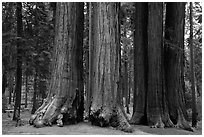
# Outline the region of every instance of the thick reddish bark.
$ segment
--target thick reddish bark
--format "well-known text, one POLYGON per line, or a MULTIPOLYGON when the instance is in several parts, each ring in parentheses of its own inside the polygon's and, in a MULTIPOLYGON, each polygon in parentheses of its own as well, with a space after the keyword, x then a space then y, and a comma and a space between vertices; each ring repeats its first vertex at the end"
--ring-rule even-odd
POLYGON ((35 127, 42 127, 47 125, 51 125, 56 121, 58 126, 63 126, 63 124, 75 123, 83 120, 83 81, 82 77, 83 69, 82 59, 83 35, 83 3, 75 3, 72 2, 68 3, 57 3, 56 12, 55 37, 55 43, 53 56, 52 75, 49 89, 49 93, 47 98, 39 109, 32 115, 30 120, 30 124, 34 124, 35 127))

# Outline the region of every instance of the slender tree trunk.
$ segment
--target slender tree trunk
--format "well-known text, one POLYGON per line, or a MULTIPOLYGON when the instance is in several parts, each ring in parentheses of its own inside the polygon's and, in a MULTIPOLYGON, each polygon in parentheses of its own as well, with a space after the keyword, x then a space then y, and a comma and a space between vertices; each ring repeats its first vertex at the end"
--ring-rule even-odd
POLYGON ((6 70, 3 74, 2 81, 2 94, 5 94, 5 92, 7 85, 7 74, 6 70))
MULTIPOLYGON (((125 42, 124 44, 124 66, 123 64, 124 69, 123 82, 123 97, 125 97, 125 106, 127 110, 127 113, 129 113, 128 98, 128 93, 129 95, 128 91, 129 93, 128 88, 128 67, 127 69, 128 65, 128 46, 125 42)), ((126 39, 127 35, 126 32, 126 28, 124 28, 124 36, 126 39)))
POLYGON ((188 130, 192 131, 191 127, 188 124, 185 119, 187 116, 185 105, 183 90, 183 83, 182 70, 183 61, 182 63, 183 55, 183 48, 184 40, 183 42, 184 32, 183 34, 184 29, 183 24, 184 26, 185 7, 185 3, 178 2, 176 3, 167 3, 166 5, 166 9, 165 40, 165 54, 164 52, 165 58, 164 57, 165 67, 165 75, 166 81, 165 79, 166 89, 166 95, 168 103, 168 106, 170 117, 173 123, 178 127, 188 130))
POLYGON ((36 99, 37 95, 38 90, 37 92, 38 88, 38 81, 37 77, 38 77, 37 71, 36 70, 34 77, 34 86, 33 99, 33 104, 31 112, 31 114, 34 114, 37 108, 37 103, 38 103, 36 99))
POLYGON ((95 50, 94 63, 97 65, 92 68, 95 75, 92 78, 93 84, 92 82, 93 100, 91 105, 90 120, 94 125, 103 126, 110 125, 119 129, 131 133, 132 129, 124 115, 124 111, 120 105, 117 101, 118 88, 119 80, 119 54, 120 54, 118 49, 120 45, 119 44, 119 24, 118 20, 119 4, 115 3, 96 3, 96 12, 92 13, 98 17, 96 21, 99 27, 94 27, 94 35, 95 37, 94 42, 95 50))
MULTIPOLYGON (((125 104, 127 112, 127 113, 131 113, 129 111, 128 96, 129 95, 128 84, 128 67, 127 69, 128 65, 128 59, 126 59, 124 63, 124 74, 125 84, 124 82, 125 86, 124 84, 125 88, 125 92, 124 90, 125 94, 125 104)), ((127 52, 125 53, 127 54, 127 52)), ((127 56, 129 55, 125 55, 127 56)), ((127 58, 129 57, 125 57, 127 58)))
POLYGON ((36 111, 34 115, 32 115, 30 120, 30 124, 34 124, 35 127, 41 127, 49 125, 56 121, 58 126, 63 126, 63 124, 69 124, 77 122, 83 120, 83 99, 82 97, 84 92, 83 89, 83 72, 82 55, 83 49, 82 51, 83 43, 83 14, 84 9, 83 3, 76 3, 71 2, 67 3, 57 3, 56 11, 55 42, 54 50, 53 55, 52 75, 49 89, 49 93, 46 99, 40 108, 36 111))
MULTIPOLYGON (((12 98, 12 92, 13 91, 9 90, 9 102, 7 103, 11 104, 12 98)), ((13 89, 12 88, 12 90, 13 90, 13 89)))
POLYGON ((98 25, 93 21, 96 20, 96 16, 92 13, 95 11, 96 7, 95 8, 95 3, 89 3, 89 73, 88 84, 87 99, 87 104, 88 116, 89 118, 90 112, 90 107, 92 99, 91 100, 92 94, 92 86, 91 86, 93 81, 92 81, 93 79, 92 78, 94 73, 92 69, 94 64, 93 65, 94 61, 92 60, 94 60, 93 56, 94 50, 94 37, 93 32, 94 34, 93 30, 94 32, 93 27, 94 29, 95 25, 98 25))
POLYGON ((196 127, 197 125, 197 116, 196 101, 195 85, 195 81, 194 78, 195 80, 194 65, 194 54, 193 39, 193 14, 192 10, 193 8, 192 2, 190 2, 190 58, 191 62, 190 66, 191 70, 191 82, 192 98, 192 127, 196 127))
POLYGON ((28 91, 28 75, 26 74, 25 87, 25 108, 27 108, 27 104, 28 100, 27 102, 28 96, 27 97, 28 91))
POLYGON ((12 70, 9 75, 8 85, 9 93, 9 104, 11 104, 12 100, 12 92, 14 96, 13 88, 14 80, 14 73, 12 70))
MULTIPOLYGON (((19 41, 17 43, 17 62, 16 79, 16 84, 15 95, 16 93, 15 102, 14 111, 13 120, 18 120, 20 117, 21 101, 21 94, 22 78, 22 52, 21 48, 22 49, 20 40, 19 38, 19 41)), ((17 14, 17 36, 20 38, 22 37, 22 30, 23 32, 22 23, 22 4, 23 3, 19 2, 17 4, 16 16, 17 14)))
MULTIPOLYGON (((127 101, 128 105, 127 109, 127 113, 130 114, 130 107, 129 109, 130 105, 131 89, 131 84, 132 86, 131 81, 131 60, 129 57, 129 61, 127 62, 129 62, 128 67, 128 97, 127 101)), ((130 54, 130 49, 129 51, 129 56, 130 54)))
POLYGON ((125 50, 125 54, 124 69, 124 92, 125 102, 125 106, 127 110, 127 113, 129 113, 128 100, 128 93, 129 95, 128 91, 129 93, 128 88, 128 67, 127 69, 128 65, 128 57, 127 53, 128 55, 127 50, 127 46, 129 45, 126 45, 125 50))
POLYGON ((85 68, 85 94, 86 98, 85 107, 85 118, 88 118, 89 114, 89 105, 87 104, 91 104, 87 102, 90 102, 90 98, 88 97, 89 95, 89 43, 90 37, 89 33, 90 33, 89 29, 90 25, 88 24, 90 24, 89 17, 90 12, 89 7, 90 3, 88 2, 86 2, 86 11, 87 13, 84 20, 85 20, 85 26, 84 31, 85 31, 84 35, 85 33, 84 39, 85 37, 85 43, 84 48, 85 52, 84 52, 85 68))
POLYGON ((4 114, 7 106, 7 99, 5 95, 5 93, 7 82, 7 73, 8 72, 4 71, 2 81, 2 111, 4 114))
POLYGON ((11 102, 15 103, 16 93, 14 90, 13 97, 13 101, 11 102))

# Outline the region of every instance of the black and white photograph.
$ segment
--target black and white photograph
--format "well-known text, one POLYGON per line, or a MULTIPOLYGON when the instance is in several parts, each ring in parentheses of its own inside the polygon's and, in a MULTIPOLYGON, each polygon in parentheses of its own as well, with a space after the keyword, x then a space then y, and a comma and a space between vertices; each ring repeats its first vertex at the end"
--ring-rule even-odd
POLYGON ((2 135, 202 135, 202 2, 188 1, 189 2, 143 1, 79 1, 13 2, 5 2, 1 2, 2 38, 1 42, 2 48, 1 62, 2 110, 2 135))

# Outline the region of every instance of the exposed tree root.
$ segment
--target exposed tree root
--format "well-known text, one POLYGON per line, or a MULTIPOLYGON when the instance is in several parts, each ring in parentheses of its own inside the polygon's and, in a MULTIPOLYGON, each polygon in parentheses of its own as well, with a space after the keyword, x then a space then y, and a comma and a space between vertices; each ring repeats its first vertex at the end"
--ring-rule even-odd
MULTIPOLYGON (((80 120, 77 120, 77 111, 82 111, 78 109, 81 109, 79 105, 78 96, 75 96, 74 99, 66 98, 68 99, 57 97, 55 97, 49 100, 50 101, 46 100, 45 101, 41 107, 32 115, 29 121, 30 125, 32 125, 37 128, 40 128, 46 126, 52 126, 53 123, 55 123, 60 127, 61 127, 65 124, 72 124, 77 122, 80 120)), ((81 119, 80 117, 79 119, 81 119)), ((83 117, 82 118, 83 120, 83 117)))
POLYGON ((107 107, 102 107, 98 109, 91 109, 91 110, 90 114, 89 119, 93 125, 99 126, 102 127, 109 126, 109 122, 112 112, 112 110, 107 107))
POLYGON ((109 108, 106 107, 106 108, 101 107, 100 109, 94 111, 94 109, 91 110, 90 116, 90 120, 93 125, 96 125, 102 127, 110 126, 114 127, 119 130, 121 130, 125 132, 133 132, 133 129, 128 122, 127 119, 124 114, 122 109, 118 106, 117 107, 109 108))
MULTIPOLYGON (((178 113, 178 118, 177 123, 178 124, 174 125, 170 118, 169 114, 167 113, 163 114, 165 115, 157 116, 152 116, 148 118, 148 122, 147 123, 150 127, 151 128, 159 128, 172 127, 181 128, 185 130, 192 131, 193 133, 193 129, 188 123, 185 119, 181 110, 179 108, 178 113)), ((140 113, 135 112, 130 121, 130 124, 145 124, 141 122, 143 121, 144 123, 144 116, 140 113)))
POLYGON ((154 121, 150 127, 151 128, 164 128, 165 125, 164 124, 161 118, 161 116, 159 116, 157 117, 152 119, 152 121, 154 121))
POLYGON ((175 127, 175 126, 171 120, 168 113, 166 113, 163 117, 162 115, 162 120, 166 128, 167 126, 168 128, 171 127, 175 127))
POLYGON ((187 130, 193 132, 194 132, 193 128, 191 127, 185 119, 181 110, 182 109, 178 109, 178 120, 176 125, 175 126, 175 127, 185 129, 183 130, 187 130))
POLYGON ((116 128, 125 132, 130 132, 130 133, 134 131, 134 130, 128 122, 124 114, 124 112, 123 112, 121 107, 120 106, 116 106, 115 110, 114 108, 115 112, 114 111, 113 116, 110 123, 111 123, 111 126, 115 127, 116 125, 116 128))

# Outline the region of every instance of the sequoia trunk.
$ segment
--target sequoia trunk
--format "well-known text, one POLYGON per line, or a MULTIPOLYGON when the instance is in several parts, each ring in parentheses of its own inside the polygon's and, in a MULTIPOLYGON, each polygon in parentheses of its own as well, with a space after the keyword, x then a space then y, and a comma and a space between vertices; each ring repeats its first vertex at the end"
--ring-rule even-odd
POLYGON ((134 43, 135 43, 134 51, 135 57, 135 67, 134 71, 135 75, 135 81, 134 102, 134 106, 133 115, 130 123, 137 124, 145 124, 149 125, 154 128, 162 127, 166 126, 170 126, 172 125, 169 119, 167 111, 164 91, 162 79, 163 78, 162 67, 163 63, 162 62, 162 49, 163 43, 162 39, 163 33, 163 3, 135 3, 136 10, 135 21, 135 27, 136 27, 134 43))
POLYGON ((63 124, 75 123, 81 121, 83 118, 83 81, 82 77, 83 67, 82 61, 83 33, 83 3, 76 3, 70 2, 68 3, 57 3, 56 10, 55 38, 55 42, 53 55, 52 74, 49 90, 49 94, 40 108, 36 111, 34 115, 32 115, 30 120, 30 124, 34 124, 35 127, 41 127, 45 126, 50 125, 56 121, 58 126, 63 126, 63 124))
POLYGON ((106 126, 110 125, 119 129, 131 133, 132 129, 124 115, 124 111, 117 101, 117 97, 119 80, 119 40, 119 24, 118 20, 119 4, 117 3, 95 3, 95 7, 96 9, 94 13, 98 18, 95 20, 98 27, 94 26, 94 52, 90 52, 95 55, 94 60, 95 65, 91 66, 94 74, 91 78, 92 82, 91 86, 93 93, 93 98, 91 106, 90 121, 94 124, 100 126, 106 126))
POLYGON ((166 23, 166 42, 168 39, 171 43, 170 38, 174 38, 173 40, 181 43, 173 47, 170 45, 165 45, 165 51, 163 45, 163 3, 157 3, 136 3, 135 33, 135 37, 134 41, 135 45, 134 51, 135 55, 135 81, 134 104, 134 112, 130 123, 137 124, 145 124, 149 125, 154 128, 161 127, 173 127, 177 121, 177 126, 192 131, 190 127, 186 125, 185 120, 182 113, 184 109, 182 89, 181 72, 180 61, 183 54, 179 54, 177 46, 182 44, 183 39, 181 35, 183 35, 182 31, 183 27, 183 20, 180 18, 174 19, 181 16, 175 14, 171 14, 167 12, 183 13, 181 12, 177 12, 178 9, 182 9, 183 7, 178 7, 175 5, 171 7, 167 4, 166 23), (171 23, 180 27, 174 29, 173 35, 168 31, 171 23), (175 39, 174 37, 178 35, 180 36, 175 39), (171 120, 174 120, 174 125, 171 120), (146 24, 143 22, 149 22, 146 24), (146 41, 147 38, 148 44, 146 41))
POLYGON ((163 43, 162 39, 163 33, 163 3, 156 2, 158 3, 149 3, 148 6, 148 46, 147 51, 148 63, 148 67, 147 94, 147 104, 146 108, 147 116, 147 121, 150 126, 157 127, 164 127, 164 125, 162 121, 163 110, 165 103, 166 102, 162 102, 162 96, 163 92, 162 87, 162 60, 161 62, 162 56, 162 47, 163 43))
POLYGON ((165 32, 165 54, 164 52, 165 58, 165 67, 166 89, 168 105, 170 117, 173 123, 178 125, 178 127, 183 128, 187 130, 192 130, 185 120, 185 118, 187 118, 185 106, 183 87, 183 81, 184 83, 182 74, 183 68, 183 48, 184 40, 183 42, 184 32, 184 27, 185 7, 185 3, 167 3, 166 6, 166 22, 165 27, 166 25, 165 32))
POLYGON ((134 41, 134 91, 133 110, 133 115, 130 121, 130 123, 138 124, 145 123, 146 123, 146 110, 147 82, 147 72, 148 68, 147 63, 147 43, 147 33, 148 13, 148 3, 142 3, 139 2, 135 3, 135 10, 134 20, 135 24, 134 41))

